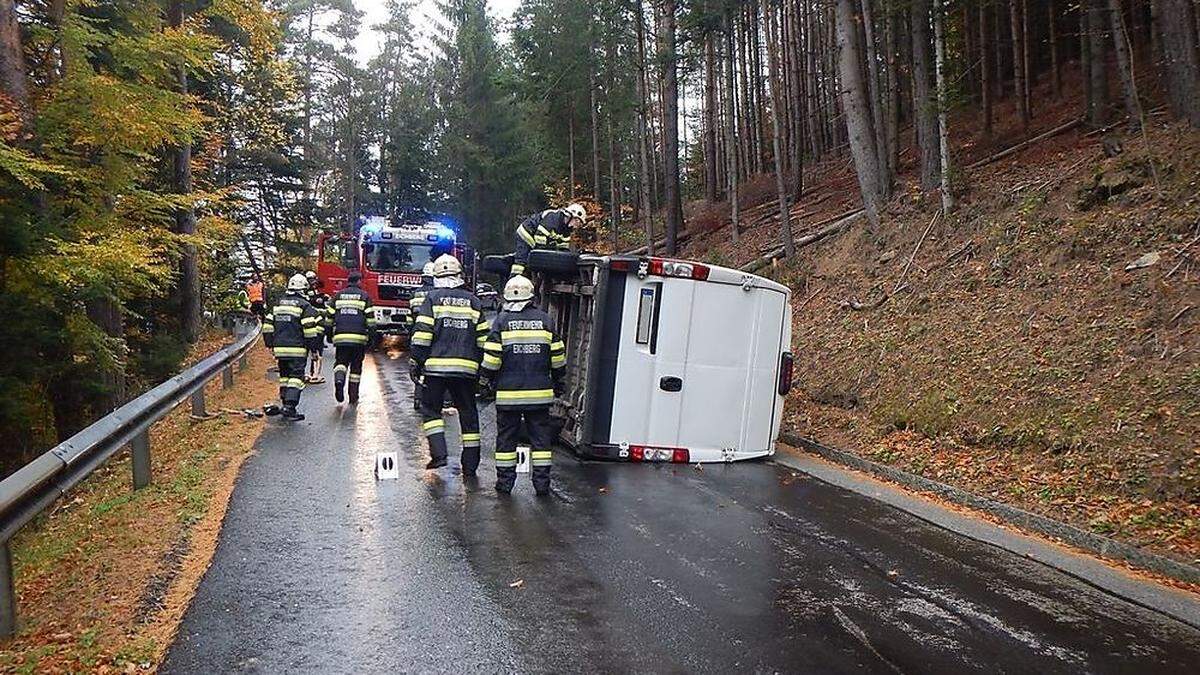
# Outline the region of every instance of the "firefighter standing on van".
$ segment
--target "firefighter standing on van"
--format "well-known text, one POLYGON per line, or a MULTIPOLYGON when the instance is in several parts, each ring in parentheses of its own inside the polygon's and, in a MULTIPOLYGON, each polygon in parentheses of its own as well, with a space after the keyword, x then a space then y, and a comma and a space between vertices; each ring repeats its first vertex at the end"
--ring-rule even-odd
POLYGON ((360 286, 361 272, 351 271, 348 276, 348 285, 331 299, 330 308, 333 313, 333 335, 332 340, 335 350, 334 385, 335 398, 340 404, 344 399, 344 390, 349 379, 348 397, 351 404, 358 402, 363 361, 375 322, 369 296, 360 286))
POLYGON ((549 408, 560 389, 566 363, 565 345, 556 333, 550 316, 532 303, 534 288, 531 280, 519 275, 511 278, 505 286, 503 311, 495 318, 485 344, 482 364, 485 388, 494 388, 497 424, 495 459, 497 470, 496 491, 507 494, 511 492, 516 481, 517 447, 523 420, 530 441, 533 484, 537 495, 548 495, 550 490, 554 426, 549 408))
POLYGON ((313 340, 320 337, 320 317, 307 299, 308 282, 303 274, 295 274, 287 283, 287 292, 263 319, 263 337, 272 350, 278 365, 282 417, 292 420, 301 420, 305 417, 296 410, 304 387, 306 357, 313 340))
POLYGON ((448 393, 459 414, 462 434, 462 470, 464 476, 474 476, 480 460, 480 441, 478 411, 475 400, 475 392, 482 347, 488 331, 488 324, 482 313, 479 301, 472 293, 463 288, 462 266, 452 255, 442 255, 433 262, 434 289, 429 292, 419 310, 411 340, 412 375, 414 382, 423 380, 420 409, 423 420, 423 429, 429 442, 431 459, 425 468, 434 469, 447 465, 447 451, 442 414, 443 397, 448 393))
POLYGON ((517 228, 513 262, 510 272, 511 276, 524 275, 530 252, 534 249, 568 250, 572 228, 579 227, 585 223, 587 215, 584 207, 578 203, 573 203, 565 207, 557 209, 550 209, 530 215, 517 228))

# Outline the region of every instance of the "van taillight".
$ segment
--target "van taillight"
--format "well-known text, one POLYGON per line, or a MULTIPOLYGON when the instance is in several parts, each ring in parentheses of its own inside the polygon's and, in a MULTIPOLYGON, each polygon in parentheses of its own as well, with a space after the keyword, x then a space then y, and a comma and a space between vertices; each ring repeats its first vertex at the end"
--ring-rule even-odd
POLYGON ((709 267, 698 263, 684 262, 655 258, 651 258, 648 262, 648 273, 652 275, 670 277, 689 278, 702 281, 708 279, 710 271, 709 267))
POLYGON ((780 396, 786 396, 792 386, 792 382, 794 366, 794 356, 789 352, 784 352, 781 356, 780 370, 778 386, 778 392, 780 396))
POLYGON ((688 463, 690 459, 689 449, 683 448, 676 448, 645 446, 636 446, 630 446, 629 456, 631 461, 638 462, 661 462, 688 463))

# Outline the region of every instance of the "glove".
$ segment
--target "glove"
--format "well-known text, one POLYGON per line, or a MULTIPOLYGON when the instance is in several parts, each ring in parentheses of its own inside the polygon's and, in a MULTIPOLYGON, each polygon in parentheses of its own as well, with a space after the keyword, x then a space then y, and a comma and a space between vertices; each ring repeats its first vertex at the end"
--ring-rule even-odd
POLYGON ((553 392, 556 397, 561 397, 565 392, 565 382, 560 379, 553 382, 553 392))
POLYGON ((495 399, 495 395, 494 382, 489 377, 482 377, 478 380, 477 385, 476 398, 483 401, 490 401, 495 399))
POLYGON ((414 384, 420 384, 422 373, 422 366, 416 362, 412 362, 410 365, 410 378, 414 384))

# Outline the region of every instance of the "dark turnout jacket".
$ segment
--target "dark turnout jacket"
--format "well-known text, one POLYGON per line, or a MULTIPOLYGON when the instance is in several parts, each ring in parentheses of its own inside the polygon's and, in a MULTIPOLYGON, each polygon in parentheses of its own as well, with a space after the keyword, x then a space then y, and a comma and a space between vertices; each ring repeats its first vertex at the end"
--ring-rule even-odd
POLYGON ((511 274, 523 274, 529 258, 530 251, 534 249, 542 249, 565 250, 569 248, 570 238, 569 217, 560 209, 549 209, 529 216, 516 228, 517 235, 514 252, 514 262, 511 269, 511 274))
POLYGON ((375 326, 375 319, 370 299, 366 292, 357 285, 349 285, 330 300, 330 308, 333 313, 333 336, 332 341, 334 345, 365 345, 369 343, 371 329, 375 326))
POLYGON ((483 368, 492 374, 496 391, 496 406, 508 408, 532 408, 549 406, 554 400, 554 383, 563 376, 566 364, 565 345, 556 333, 552 320, 547 313, 529 303, 520 311, 503 311, 495 318, 484 345, 483 368))
POLYGON ((321 338, 321 317, 316 309, 299 293, 290 292, 281 298, 263 320, 263 335, 276 358, 303 358, 307 356, 308 347, 315 341, 319 342, 321 338))
POLYGON ((484 319, 478 299, 465 288, 431 289, 418 310, 411 338, 412 356, 427 376, 459 378, 473 378, 477 376, 482 347, 488 331, 488 322, 484 319))

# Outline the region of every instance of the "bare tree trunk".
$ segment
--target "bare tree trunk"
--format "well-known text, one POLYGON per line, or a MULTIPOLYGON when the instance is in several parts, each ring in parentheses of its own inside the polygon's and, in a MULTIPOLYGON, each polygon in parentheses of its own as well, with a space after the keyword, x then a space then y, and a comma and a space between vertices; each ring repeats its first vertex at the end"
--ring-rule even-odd
POLYGON ((1057 22, 1058 18, 1054 0, 1047 0, 1047 13, 1049 37, 1048 39, 1051 62, 1052 85, 1053 95, 1058 98, 1061 94, 1061 71, 1058 47, 1057 26, 1057 22))
POLYGON ((1121 0, 1108 0, 1108 5, 1114 46, 1117 57, 1119 74, 1122 86, 1123 101, 1130 124, 1130 129, 1139 129, 1141 122, 1141 111, 1134 80, 1132 60, 1123 15, 1123 9, 1121 0))
POLYGON ((1104 15, 1107 11, 1104 4, 1105 0, 1085 0, 1087 3, 1086 10, 1088 22, 1089 68, 1089 80, 1088 121, 1094 127, 1101 127, 1106 120, 1108 98, 1106 64, 1104 45, 1104 15))
POLYGON ((705 200, 711 203, 717 201, 717 165, 716 94, 716 52, 714 31, 709 30, 705 36, 705 93, 704 120, 705 176, 705 200))
POLYGON ((879 166, 880 185, 884 199, 890 194, 892 183, 883 108, 883 96, 880 90, 881 82, 879 71, 872 8, 872 0, 861 0, 865 50, 867 66, 868 92, 870 97, 875 143, 878 155, 876 160, 879 166))
MULTIPOLYGON (((592 151, 593 188, 592 195, 595 200, 600 201, 601 189, 599 135, 599 118, 594 70, 594 65, 589 64, 589 86, 590 108, 592 151)), ((594 57, 594 51, 591 51, 589 57, 594 57)))
POLYGON ((913 49, 913 76, 914 110, 918 142, 921 186, 924 190, 933 190, 939 184, 940 168, 938 141, 937 103, 931 82, 932 58, 930 53, 929 24, 930 19, 929 0, 913 0, 911 7, 911 18, 913 49))
POLYGON ((938 130, 940 161, 940 174, 941 196, 943 212, 947 214, 955 207, 950 183, 950 160, 948 136, 947 105, 947 86, 945 72, 945 64, 944 13, 942 7, 942 0, 934 0, 933 18, 935 35, 936 84, 938 99, 938 130))
POLYGON ((648 105, 644 25, 644 19, 641 0, 633 0, 635 14, 638 66, 637 79, 639 160, 639 209, 646 237, 647 255, 654 255, 653 217, 650 194, 652 181, 647 136, 648 105))
POLYGON ((20 133, 23 141, 29 138, 33 131, 33 113, 29 103, 27 73, 20 28, 17 19, 13 0, 0 0, 0 90, 8 100, 2 103, 3 107, 12 106, 21 127, 20 133))
POLYGON ((980 52, 981 86, 981 94, 983 125, 983 132, 986 137, 991 137, 993 112, 992 107, 992 84, 991 80, 990 45, 988 41, 988 14, 986 5, 981 3, 978 8, 978 24, 980 52))
POLYGON ((575 120, 574 109, 572 109, 569 119, 569 147, 568 151, 569 157, 569 186, 568 191, 570 200, 575 200, 576 177, 575 160, 575 139, 574 126, 575 120))
MULTIPOLYGON (((186 238, 181 247, 180 270, 178 292, 181 331, 184 338, 190 343, 198 339, 201 329, 201 294, 197 253, 195 245, 186 239, 195 234, 196 220, 194 208, 189 205, 178 210, 175 215, 176 233, 186 238)), ((177 194, 190 195, 193 190, 191 165, 192 147, 189 140, 177 147, 174 153, 174 187, 177 194)), ((180 28, 185 20, 182 0, 175 0, 170 6, 168 20, 172 28, 180 28)), ((179 93, 187 95, 189 85, 186 67, 179 63, 175 68, 179 93)))
POLYGON ((676 0, 664 0, 662 4, 662 20, 659 29, 660 58, 663 69, 663 101, 664 133, 663 143, 664 165, 664 192, 666 216, 666 255, 677 255, 677 240, 683 221, 680 187, 678 111, 678 88, 676 54, 676 0))
POLYGON ((871 128, 871 113, 867 98, 866 84, 863 79, 864 66, 858 28, 857 0, 837 0, 835 6, 836 17, 839 71, 841 84, 841 99, 846 118, 846 126, 863 202, 868 217, 873 226, 878 227, 880 210, 883 202, 875 137, 871 128))
POLYGON ((1013 77, 1013 87, 1017 105, 1018 114, 1024 130, 1028 130, 1030 119, 1025 78, 1025 65, 1023 52, 1025 39, 1023 32, 1023 24, 1020 6, 1020 0, 1009 0, 1010 23, 1012 36, 1013 77))
POLYGON ((888 163, 890 174, 894 179, 899 163, 899 144, 898 140, 900 107, 899 100, 899 76, 896 56, 897 50, 897 35, 899 28, 897 15, 890 11, 885 17, 885 41, 887 53, 886 58, 887 67, 886 74, 886 106, 885 135, 887 146, 888 163))
POLYGON ((763 19, 765 27, 769 74, 768 78, 771 100, 771 112, 775 131, 772 135, 778 203, 780 211, 781 231, 786 256, 790 257, 794 256, 795 249, 791 226, 789 200, 784 178, 783 155, 780 136, 781 116, 779 111, 784 101, 780 91, 780 71, 778 42, 776 38, 778 34, 772 15, 772 9, 768 3, 763 3, 763 19))
POLYGON ((727 153, 728 168, 727 173, 731 214, 731 223, 732 241, 738 244, 740 223, 738 197, 739 172, 738 167, 738 154, 735 150, 738 146, 735 91, 734 62, 736 55, 734 40, 734 26, 728 9, 724 17, 726 48, 725 70, 726 74, 726 106, 728 119, 726 127, 727 145, 731 150, 727 153))
POLYGON ((1200 52, 1198 48, 1195 9, 1189 0, 1155 0, 1159 10, 1162 49, 1172 110, 1179 118, 1187 120, 1193 127, 1200 127, 1200 52), (1170 17, 1163 22, 1162 17, 1170 17))

